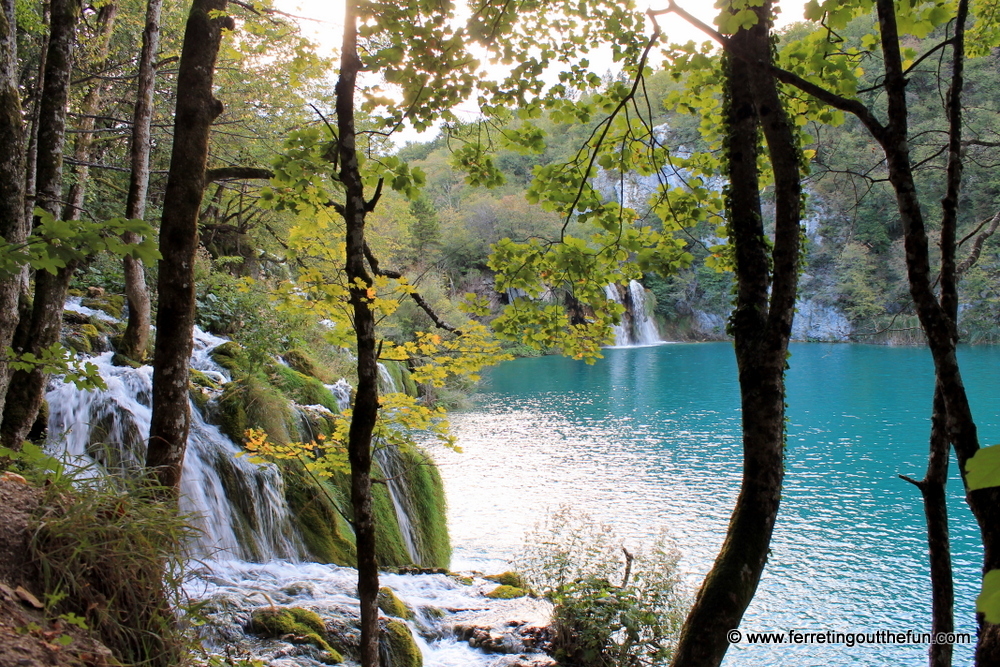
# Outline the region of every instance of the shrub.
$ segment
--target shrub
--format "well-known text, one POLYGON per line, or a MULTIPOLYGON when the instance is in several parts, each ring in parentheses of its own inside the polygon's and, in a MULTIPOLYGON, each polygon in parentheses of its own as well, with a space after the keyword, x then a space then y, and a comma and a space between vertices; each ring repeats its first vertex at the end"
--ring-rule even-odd
POLYGON ((625 548, 610 526, 597 523, 585 514, 575 514, 564 505, 527 535, 525 553, 516 564, 529 586, 549 598, 555 605, 553 616, 553 649, 556 660, 581 667, 629 667, 633 665, 666 664, 669 660, 686 612, 687 603, 680 593, 676 564, 679 556, 664 532, 660 534, 648 553, 636 550, 634 555, 625 548))

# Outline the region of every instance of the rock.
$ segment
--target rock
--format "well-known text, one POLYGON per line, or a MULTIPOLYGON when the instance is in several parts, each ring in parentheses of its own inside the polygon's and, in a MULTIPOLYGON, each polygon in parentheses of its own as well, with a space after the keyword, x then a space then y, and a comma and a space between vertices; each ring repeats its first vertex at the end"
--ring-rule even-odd
POLYGON ((484 577, 485 579, 499 584, 517 588, 526 589, 527 587, 525 580, 520 574, 512 571, 508 571, 500 574, 492 575, 488 575, 484 577))
POLYGON ((509 585, 501 585, 486 594, 486 597, 493 599, 511 599, 521 597, 528 595, 528 591, 522 588, 509 585))
POLYGON ((272 638, 280 638, 291 643, 300 644, 309 644, 323 651, 320 660, 326 664, 336 664, 343 661, 343 656, 326 641, 326 629, 322 620, 315 612, 298 607, 284 608, 271 606, 254 610, 248 626, 249 631, 262 636, 272 638))
POLYGON ((408 626, 402 621, 391 619, 380 622, 379 652, 382 664, 392 667, 423 667, 423 658, 419 648, 408 626))
POLYGON ((377 603, 379 608, 387 615, 411 621, 414 617, 414 612, 403 601, 399 599, 391 588, 387 587, 380 587, 377 599, 377 603))

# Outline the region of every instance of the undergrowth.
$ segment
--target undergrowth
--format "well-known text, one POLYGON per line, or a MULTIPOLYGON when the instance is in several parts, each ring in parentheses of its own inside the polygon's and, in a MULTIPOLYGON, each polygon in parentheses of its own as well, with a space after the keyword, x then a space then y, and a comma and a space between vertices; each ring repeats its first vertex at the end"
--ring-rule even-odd
POLYGON ((139 479, 93 475, 91 470, 70 469, 33 447, 14 463, 36 483, 44 482, 45 495, 33 522, 29 556, 42 586, 46 615, 80 618, 95 638, 109 648, 121 664, 149 667, 166 667, 182 664, 195 646, 180 621, 176 610, 182 609, 181 588, 185 574, 185 545, 192 543, 193 531, 186 518, 178 512, 174 495, 167 489, 152 488, 139 479))

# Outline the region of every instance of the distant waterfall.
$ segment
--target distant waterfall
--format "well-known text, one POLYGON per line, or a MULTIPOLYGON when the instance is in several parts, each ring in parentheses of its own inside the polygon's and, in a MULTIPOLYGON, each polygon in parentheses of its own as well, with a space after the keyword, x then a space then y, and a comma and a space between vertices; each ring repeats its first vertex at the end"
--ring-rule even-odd
MULTIPOLYGON (((207 423, 192 404, 190 433, 183 466, 180 506, 182 511, 195 516, 194 525, 201 532, 195 548, 200 556, 221 555, 249 560, 298 559, 304 551, 294 527, 285 500, 281 475, 274 466, 259 466, 235 455, 240 450, 214 426, 207 423)), ((72 463, 118 474, 137 474, 143 467, 151 417, 152 367, 132 368, 112 366, 110 352, 91 359, 109 388, 103 391, 80 391, 73 385, 54 380, 47 395, 50 410, 48 426, 50 449, 63 452, 72 463)), ((192 366, 215 378, 228 379, 225 372, 211 361, 209 352, 224 340, 196 330, 192 366)))
POLYGON ((661 342, 660 335, 652 313, 652 303, 647 297, 645 288, 637 280, 631 280, 626 289, 614 284, 606 285, 604 289, 608 299, 625 307, 625 311, 622 315, 620 323, 614 326, 615 340, 615 347, 621 347, 643 345, 655 345, 661 342))

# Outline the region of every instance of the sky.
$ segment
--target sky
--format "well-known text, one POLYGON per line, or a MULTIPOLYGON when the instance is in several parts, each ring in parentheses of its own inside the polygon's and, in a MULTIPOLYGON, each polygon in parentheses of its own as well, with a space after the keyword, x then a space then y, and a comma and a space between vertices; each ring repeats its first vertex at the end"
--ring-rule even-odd
MULTIPOLYGON (((300 18, 299 22, 305 35, 319 45, 322 52, 328 56, 339 46, 342 33, 344 4, 342 0, 274 0, 278 9, 300 18)), ((674 14, 657 17, 663 33, 669 42, 684 43, 693 40, 699 43, 708 39, 705 34, 674 14)), ((718 12, 713 0, 680 0, 677 4, 710 26, 718 12)), ((802 19, 804 0, 788 0, 779 3, 781 9, 777 23, 779 27, 802 19)), ((438 130, 429 130, 421 135, 407 128, 394 137, 397 144, 417 140, 428 141, 434 138, 438 130)), ((609 56, 603 62, 599 56, 590 58, 593 72, 602 75, 610 69, 616 71, 609 56)), ((468 109, 457 108, 458 115, 467 114, 471 119, 479 113, 471 104, 468 109)), ((655 9, 666 4, 653 2, 648 5, 655 9)), ((498 77, 504 72, 498 67, 498 77)), ((485 68, 488 72, 490 67, 486 64, 485 68)))

